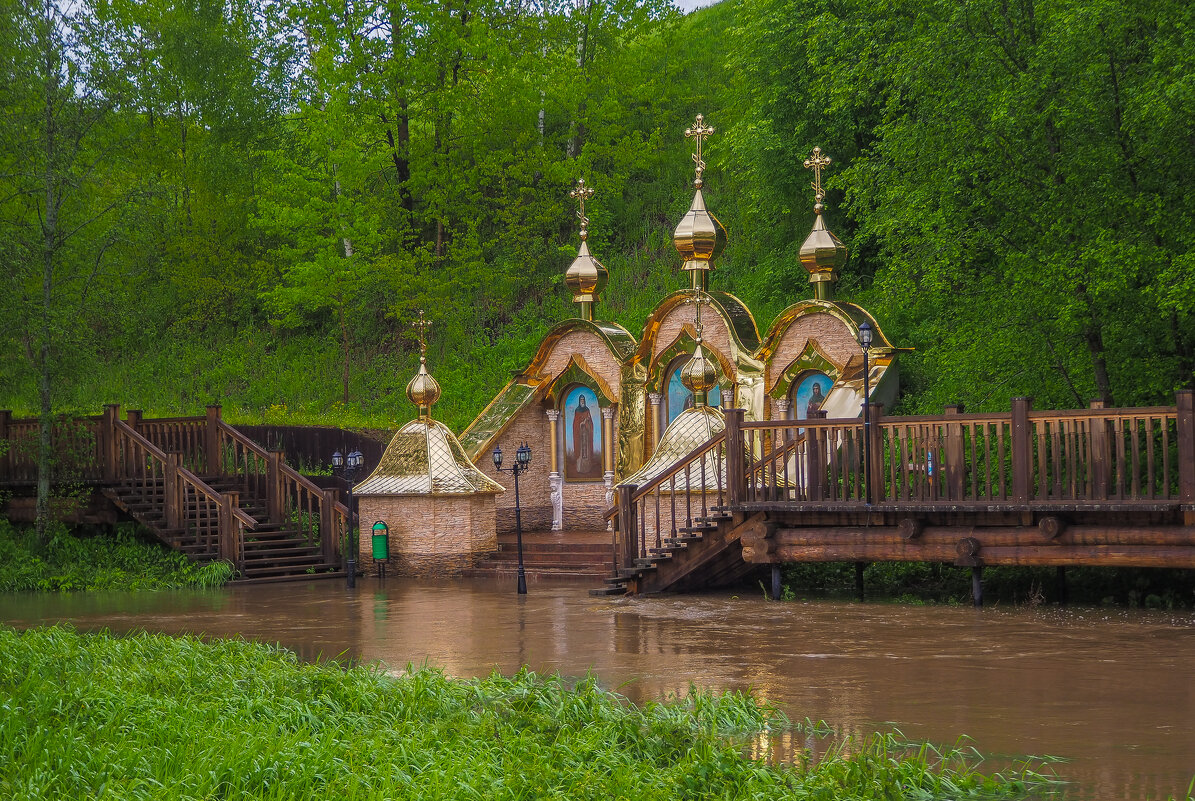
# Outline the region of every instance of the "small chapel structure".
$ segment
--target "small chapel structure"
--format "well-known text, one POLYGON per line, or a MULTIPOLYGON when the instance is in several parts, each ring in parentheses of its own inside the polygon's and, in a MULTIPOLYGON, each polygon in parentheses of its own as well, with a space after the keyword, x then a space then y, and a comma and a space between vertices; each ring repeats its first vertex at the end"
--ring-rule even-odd
MULTIPOLYGON (((858 341, 860 324, 868 323, 874 333, 869 362, 871 401, 891 405, 897 395, 897 351, 865 308, 835 299, 835 286, 849 253, 825 223, 822 172, 831 162, 817 147, 804 165, 814 172, 815 222, 799 253, 814 289, 814 298, 793 302, 762 333, 746 304, 733 295, 710 287, 727 238, 726 229, 707 208, 703 191, 703 141, 715 132, 700 115, 684 135, 696 141, 694 195, 689 208, 676 227, 673 240, 690 285, 661 299, 637 337, 617 323, 601 320, 599 302, 609 273, 589 249, 585 203, 595 191, 581 180, 570 194, 579 202, 580 246, 564 277, 579 314, 554 326, 542 340, 534 356, 462 433, 460 443, 471 461, 485 460, 496 445, 511 453, 523 442, 537 455, 519 481, 524 530, 605 531, 616 484, 649 479, 644 473, 684 455, 673 451, 722 431, 722 408, 743 408, 745 420, 800 419, 823 410, 831 418, 859 417, 864 396, 863 353, 858 341), (679 420, 686 408, 703 410, 679 420)), ((498 533, 514 530, 514 492, 493 496, 498 533)))

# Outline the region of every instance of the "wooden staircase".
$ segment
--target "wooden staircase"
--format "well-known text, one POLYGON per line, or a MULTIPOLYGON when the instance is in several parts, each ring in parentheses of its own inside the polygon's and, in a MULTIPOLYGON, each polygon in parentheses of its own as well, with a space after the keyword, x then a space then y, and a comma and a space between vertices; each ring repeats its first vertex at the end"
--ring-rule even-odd
MULTIPOLYGON (((528 532, 523 534, 523 552, 525 573, 530 580, 547 579, 582 583, 599 584, 612 568, 611 555, 611 533, 606 531, 567 531, 563 532, 528 532)), ((465 571, 465 577, 476 578, 513 579, 517 576, 517 542, 514 534, 500 534, 498 538, 498 550, 475 568, 465 571)))
MULTIPOLYGON (((117 508, 152 531, 163 543, 197 561, 225 560, 234 566, 237 582, 249 583, 343 576, 341 546, 348 531, 348 509, 336 499, 335 490, 321 488, 285 464, 281 451, 267 451, 221 420, 219 407, 209 407, 206 417, 144 420, 133 410, 121 421, 118 406, 106 406, 104 415, 86 421, 91 452, 87 461, 91 479, 117 508)), ((25 465, 6 465, 11 473, 20 475, 25 465)))

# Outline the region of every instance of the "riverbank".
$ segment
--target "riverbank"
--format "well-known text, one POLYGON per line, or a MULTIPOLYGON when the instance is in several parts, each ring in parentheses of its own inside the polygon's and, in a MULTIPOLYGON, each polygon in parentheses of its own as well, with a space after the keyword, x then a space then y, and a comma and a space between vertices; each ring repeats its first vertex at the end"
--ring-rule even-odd
POLYGON ((60 523, 51 524, 45 544, 38 542, 33 528, 16 526, 0 517, 0 592, 39 591, 53 592, 119 590, 211 589, 223 586, 234 575, 230 564, 219 562, 199 564, 157 542, 141 536, 133 524, 122 524, 95 536, 86 536, 60 523))
POLYGON ((27 799, 103 796, 125 797, 358 798, 864 798, 927 797, 1020 798, 1028 788, 1022 777, 988 778, 970 769, 964 754, 900 750, 890 737, 853 744, 808 765, 772 766, 745 757, 743 743, 785 725, 782 716, 741 694, 693 695, 685 702, 630 704, 586 678, 575 685, 524 671, 512 676, 457 681, 431 669, 412 670, 395 679, 371 667, 304 663, 286 649, 234 640, 211 640, 140 633, 124 637, 52 627, 23 631, 0 627, 0 694, 9 713, 0 718, 0 796, 27 799))

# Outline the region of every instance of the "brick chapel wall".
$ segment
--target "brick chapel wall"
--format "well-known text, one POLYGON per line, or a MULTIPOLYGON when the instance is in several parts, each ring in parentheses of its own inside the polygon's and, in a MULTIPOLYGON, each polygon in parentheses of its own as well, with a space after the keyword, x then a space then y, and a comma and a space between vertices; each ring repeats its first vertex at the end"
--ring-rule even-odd
POLYGON ((821 350, 833 361, 841 365, 846 363, 853 356, 861 354, 855 335, 845 323, 830 314, 814 313, 799 317, 785 330, 773 355, 766 366, 766 387, 769 392, 774 388, 780 376, 790 363, 800 356, 810 340, 816 341, 821 350))
MULTIPOLYGON (((653 360, 677 339, 686 324, 696 328, 696 309, 694 304, 679 304, 670 310, 661 322, 657 337, 653 345, 653 360)), ((728 358, 731 351, 731 337, 725 321, 720 314, 711 311, 707 308, 703 310, 702 318, 703 328, 703 342, 728 358)))
POLYGON ((372 542, 369 528, 375 520, 383 520, 389 528, 391 558, 387 570, 398 575, 432 577, 454 575, 474 566, 497 548, 495 524, 495 497, 492 493, 460 496, 366 496, 359 499, 360 518, 363 526, 358 549, 359 566, 369 575, 378 575, 380 565, 372 559, 372 542))
MULTIPOLYGON (((532 450, 532 460, 529 468, 519 479, 523 531, 546 531, 551 529, 552 512, 548 474, 550 465, 548 421, 542 404, 534 403, 520 411, 507 429, 494 443, 500 446, 504 455, 504 469, 513 465, 517 448, 525 441, 532 450)), ((515 497, 513 476, 509 473, 497 473, 493 468, 490 453, 485 453, 478 458, 478 467, 508 490, 496 497, 497 532, 512 534, 515 530, 515 497)))

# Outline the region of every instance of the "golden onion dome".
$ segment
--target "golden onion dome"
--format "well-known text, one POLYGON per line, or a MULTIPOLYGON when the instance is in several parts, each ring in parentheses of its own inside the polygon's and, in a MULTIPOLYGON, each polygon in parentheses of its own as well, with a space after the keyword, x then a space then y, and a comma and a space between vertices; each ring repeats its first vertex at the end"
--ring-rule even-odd
POLYGON ((608 269, 591 255, 583 234, 578 253, 565 274, 565 284, 573 294, 573 301, 579 303, 596 302, 600 293, 608 281, 608 269))
POLYGON ((702 190, 699 186, 695 192, 690 208, 675 228, 673 240, 674 246, 685 262, 684 269, 694 269, 709 270, 714 269, 710 263, 719 256, 725 247, 727 239, 726 229, 718 219, 707 210, 702 190))
POLYGON ((437 381, 429 373, 426 366, 426 355, 421 353, 419 372, 411 379, 406 388, 407 397, 419 408, 419 417, 422 419, 430 417, 430 407, 440 398, 441 389, 437 381))
POLYGON ((802 245, 800 251, 801 263, 810 274, 810 282, 816 284, 824 282, 831 283, 836 282, 838 270, 847 262, 848 250, 842 241, 826 227, 819 202, 816 207, 817 213, 812 230, 802 245))
POLYGON ((681 383, 694 393, 696 405, 705 405, 707 392, 716 384, 716 373, 714 365, 711 360, 705 356, 700 336, 698 337, 694 354, 682 369, 681 378, 681 383))

